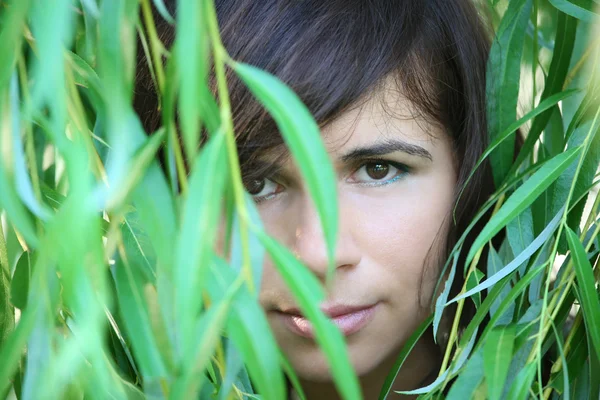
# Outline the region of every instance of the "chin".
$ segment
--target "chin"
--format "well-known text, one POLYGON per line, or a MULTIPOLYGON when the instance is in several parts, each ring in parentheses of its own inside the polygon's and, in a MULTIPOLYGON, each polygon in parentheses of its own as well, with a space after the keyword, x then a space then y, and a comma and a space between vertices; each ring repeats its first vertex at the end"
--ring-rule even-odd
MULTIPOLYGON (((302 349, 302 351, 294 350, 293 354, 287 353, 288 358, 301 379, 314 382, 331 382, 333 379, 326 357, 315 343, 311 349, 302 349)), ((374 349, 370 348, 363 343, 350 343, 348 348, 350 360, 356 374, 360 377, 368 374, 372 372, 380 366, 386 357, 382 352, 382 348, 374 349)))

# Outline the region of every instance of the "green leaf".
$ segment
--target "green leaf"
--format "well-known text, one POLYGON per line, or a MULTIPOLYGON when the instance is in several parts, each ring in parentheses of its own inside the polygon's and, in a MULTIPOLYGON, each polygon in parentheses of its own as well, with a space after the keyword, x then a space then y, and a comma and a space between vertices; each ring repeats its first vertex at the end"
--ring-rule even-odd
POLYGON ((576 234, 568 227, 566 227, 566 234, 573 261, 577 279, 579 298, 581 306, 583 310, 584 319, 590 341, 593 345, 597 358, 600 359, 600 330, 597 329, 600 325, 600 302, 596 285, 593 268, 588 259, 584 248, 576 234))
MULTIPOLYGON (((504 129, 516 120, 516 111, 519 89, 521 63, 526 27, 532 7, 532 0, 513 0, 508 3, 508 7, 503 17, 492 45, 488 59, 486 89, 489 134, 492 141, 496 139, 504 129)), ((496 186, 499 187, 506 177, 512 163, 514 148, 514 137, 503 143, 491 156, 492 169, 496 186)))
MULTIPOLYGON (((276 400, 285 398, 285 385, 282 372, 279 366, 280 361, 279 350, 263 309, 254 297, 250 294, 245 286, 238 293, 232 304, 232 311, 229 315, 226 331, 228 336, 233 342, 241 354, 258 392, 265 400, 276 400), (260 332, 259 336, 255 332, 260 332)), ((209 276, 210 282, 206 285, 212 301, 219 301, 225 291, 238 278, 234 270, 223 260, 215 256, 211 265, 212 272, 209 276)))
POLYGON ((478 250, 490 240, 508 223, 532 204, 533 201, 559 177, 562 172, 566 169, 581 150, 581 147, 576 147, 558 155, 547 161, 522 185, 510 196, 502 207, 492 217, 475 240, 468 254, 466 264, 470 264, 478 250))
POLYGON ((210 96, 210 92, 204 90, 208 70, 209 50, 205 9, 205 0, 180 0, 178 4, 177 17, 177 36, 173 51, 177 61, 179 96, 179 105, 182 136, 184 147, 189 160, 193 161, 199 145, 201 122, 201 111, 207 109, 201 107, 201 97, 210 96))
POLYGON ((566 14, 583 21, 590 22, 597 22, 597 19, 600 18, 600 14, 593 12, 593 3, 590 1, 586 1, 583 3, 587 3, 587 7, 582 7, 570 1, 566 0, 549 0, 550 3, 559 10, 566 14))
POLYGON ((189 179, 189 188, 183 207, 182 224, 175 249, 174 281, 175 299, 176 336, 179 356, 181 358, 186 354, 193 335, 193 322, 202 306, 202 292, 206 283, 206 276, 209 270, 210 251, 214 245, 222 202, 221 197, 228 174, 226 149, 224 145, 224 135, 220 134, 212 137, 198 156, 189 179))
POLYGON ((11 301, 14 306, 22 310, 26 307, 29 290, 29 285, 31 274, 31 268, 32 264, 29 252, 24 252, 19 259, 11 283, 10 291, 11 293, 11 301))
MULTIPOLYGON (((487 272, 490 277, 498 276, 503 278, 505 274, 497 275, 502 269, 504 265, 502 260, 494 248, 490 246, 488 255, 487 272)), ((490 308, 490 315, 494 316, 503 299, 507 296, 511 289, 509 285, 506 285, 502 290, 500 294, 492 304, 490 308)), ((500 315, 497 323, 500 325, 504 325, 508 324, 512 321, 514 313, 515 305, 513 304, 507 311, 500 315)), ((489 295, 490 287, 487 288, 489 295)), ((478 287, 476 286, 471 291, 478 287)))
POLYGON ((140 369, 145 378, 150 379, 167 376, 167 370, 152 329, 148 307, 144 298, 143 281, 139 275, 129 264, 119 258, 115 260, 114 277, 117 290, 120 311, 129 337, 140 369))
POLYGON ((447 397, 446 400, 457 400, 472 399, 474 398, 474 394, 482 382, 484 375, 484 362, 483 353, 481 350, 475 352, 471 357, 465 367, 456 380, 452 385, 447 397))
POLYGON ((246 64, 234 63, 233 68, 257 98, 266 108, 273 117, 286 143, 297 162, 319 214, 331 263, 329 267, 328 280, 332 278, 333 268, 333 257, 337 234, 338 224, 337 189, 335 173, 326 150, 321 140, 319 128, 306 107, 292 90, 275 77, 268 73, 246 64))
POLYGON ((515 324, 492 329, 488 335, 483 349, 485 378, 487 383, 488 395, 491 400, 496 400, 500 398, 507 375, 511 359, 513 355, 513 348, 516 329, 515 324))
MULTIPOLYGON (((544 86, 544 90, 541 97, 541 101, 545 100, 562 91, 565 80, 569 70, 569 65, 573 51, 577 25, 577 20, 563 13, 559 13, 556 27, 555 44, 551 62, 547 77, 544 86)), ((517 170, 524 161, 531 156, 535 145, 541 133, 546 126, 552 114, 553 110, 548 110, 535 118, 515 162, 508 174, 509 176, 517 170)))
POLYGON ((533 380, 536 370, 536 363, 529 363, 519 372, 511 387, 509 392, 507 398, 513 400, 524 400, 528 398, 529 393, 531 385, 531 381, 533 380))
POLYGON ((564 208, 562 208, 539 236, 521 253, 515 257, 515 259, 496 273, 470 290, 454 298, 454 299, 447 303, 447 305, 474 294, 490 287, 509 275, 513 272, 524 262, 535 253, 538 249, 544 245, 557 228, 561 220, 564 208))
POLYGON ((433 330, 434 340, 437 340, 437 335, 439 326, 448 297, 454 280, 456 269, 459 257, 459 252, 456 252, 454 256, 451 268, 443 290, 439 297, 436 300, 433 321, 433 330))
POLYGON ((156 156, 156 154, 164 139, 165 133, 165 129, 161 129, 155 133, 142 145, 138 149, 132 159, 128 168, 128 173, 119 186, 110 191, 106 206, 106 210, 113 210, 123 205, 135 189, 135 188, 142 179, 146 171, 156 156))
POLYGON ((1 348, 9 334, 14 328, 14 308, 10 300, 10 288, 11 284, 10 275, 10 270, 8 260, 7 249, 3 231, 2 225, 0 222, 0 348, 1 348))
POLYGON ((234 286, 230 286, 227 294, 217 303, 211 306, 200 318, 195 329, 194 342, 191 350, 186 356, 181 366, 183 375, 175 382, 170 398, 175 399, 189 399, 197 397, 201 381, 197 377, 202 374, 215 351, 228 316, 232 299, 240 286, 239 284, 234 286))
POLYGON ((6 339, 2 346, 0 346, 0 393, 4 393, 11 381, 17 368, 17 364, 21 358, 28 339, 35 325, 35 312, 28 310, 22 314, 20 319, 14 330, 6 339))
POLYGON ((262 242, 286 284, 296 300, 302 313, 311 323, 314 330, 316 341, 326 356, 330 366, 334 382, 338 390, 345 400, 359 399, 361 392, 358 381, 349 358, 344 338, 339 330, 323 313, 319 308, 319 304, 324 298, 324 294, 316 277, 303 265, 284 247, 262 232, 257 232, 262 242))

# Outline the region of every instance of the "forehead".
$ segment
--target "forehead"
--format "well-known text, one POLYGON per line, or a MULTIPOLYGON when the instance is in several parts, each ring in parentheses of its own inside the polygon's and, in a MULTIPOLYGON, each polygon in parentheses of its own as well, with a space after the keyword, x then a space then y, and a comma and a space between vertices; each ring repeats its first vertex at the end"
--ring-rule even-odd
POLYGON ((447 147, 450 143, 450 139, 443 127, 429 118, 425 118, 414 105, 402 92, 395 80, 387 78, 377 88, 364 95, 362 99, 354 106, 344 111, 336 118, 321 128, 323 140, 330 153, 337 153, 348 147, 358 147, 367 145, 377 142, 383 142, 390 139, 399 139, 429 149, 447 147))

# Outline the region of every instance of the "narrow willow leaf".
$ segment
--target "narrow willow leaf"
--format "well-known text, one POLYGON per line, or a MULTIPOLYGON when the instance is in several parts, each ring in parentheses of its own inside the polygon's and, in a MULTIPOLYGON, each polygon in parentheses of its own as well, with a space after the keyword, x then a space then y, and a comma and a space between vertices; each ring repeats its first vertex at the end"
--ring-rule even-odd
POLYGON ((29 173, 22 139, 21 118, 19 114, 20 108, 20 103, 17 73, 15 72, 11 80, 10 89, 10 102, 12 118, 11 117, 12 127, 12 157, 14 164, 14 174, 16 189, 24 205, 28 207, 30 211, 40 219, 45 220, 49 218, 51 214, 46 206, 37 199, 35 194, 29 173))
POLYGON ((551 185, 570 164, 579 153, 582 147, 577 147, 569 150, 554 157, 546 162, 522 185, 510 196, 502 207, 492 217, 475 240, 468 254, 466 264, 470 264, 478 250, 490 240, 508 223, 527 208, 539 195, 551 185))
POLYGON ((560 102, 580 92, 579 90, 572 89, 563 92, 557 93, 541 101, 537 107, 518 120, 513 123, 492 141, 481 156, 473 169, 470 173, 465 184, 461 189, 459 196, 460 197, 466 185, 471 179, 475 172, 494 150, 508 138, 515 133, 517 129, 527 122, 551 108, 560 102))
MULTIPOLYGON (((559 10, 566 14, 583 21, 589 22, 593 22, 600 18, 600 14, 595 13, 593 10, 593 5, 591 2, 587 2, 588 4, 588 8, 585 8, 568 0, 549 0, 551 4, 559 10)), ((583 2, 579 2, 580 4, 583 2)))
MULTIPOLYGON (((466 282, 466 291, 470 290, 476 286, 480 283, 485 274, 476 268, 468 275, 466 282)), ((476 293, 472 298, 477 308, 481 305, 481 298, 480 293, 476 293)))
MULTIPOLYGON (((489 135, 492 141, 497 138, 503 130, 515 121, 520 79, 521 58, 527 22, 532 8, 532 0, 514 0, 508 3, 508 7, 501 22, 490 52, 487 69, 486 91, 489 135)), ((499 187, 506 177, 512 163, 514 147, 514 137, 504 141, 491 156, 492 169, 496 186, 499 187)))
POLYGON ((217 303, 212 305, 200 318, 195 329, 194 342, 192 349, 186 356, 182 364, 183 374, 174 384, 173 391, 169 397, 174 400, 179 399, 188 399, 197 397, 200 386, 201 380, 197 379, 198 375, 202 374, 211 358, 219 340, 228 315, 232 299, 237 289, 233 288, 224 298, 217 303))
MULTIPOLYGON (((265 400, 276 400, 285 398, 285 386, 283 374, 279 366, 280 358, 275 338, 271 330, 263 309, 257 301, 251 296, 246 287, 241 288, 233 302, 226 329, 227 335, 233 342, 243 358, 253 382, 256 386, 257 390, 265 400), (259 336, 255 332, 260 332, 259 336)), ((224 260, 214 256, 211 266, 212 272, 209 276, 210 282, 206 285, 212 301, 219 301, 225 291, 236 280, 237 276, 224 260)))
MULTIPOLYGON (((264 250, 257 235, 252 230, 248 232, 248 242, 250 257, 250 265, 252 270, 253 286, 255 290, 255 295, 258 296, 261 285, 264 256, 264 250)), ((242 243, 239 228, 239 214, 236 213, 234 219, 233 233, 231 255, 230 263, 234 269, 241 272, 243 263, 242 256, 242 243)), ((251 225, 256 229, 262 230, 262 223, 255 203, 249 195, 245 193, 245 203, 251 225)))
POLYGON ((193 322, 202 306, 202 292, 206 282, 206 276, 209 270, 210 251, 213 247, 222 203, 221 196, 223 192, 227 175, 227 164, 226 149, 224 145, 224 134, 213 136, 198 156, 189 179, 190 184, 183 208, 182 224, 175 251, 174 281, 176 321, 177 325, 176 337, 178 344, 179 357, 183 357, 187 353, 193 332, 193 322))
POLYGON ((449 302, 448 301, 447 305, 486 289, 492 286, 515 271, 515 270, 541 247, 542 247, 554 232, 560 223, 564 209, 560 210, 549 224, 523 252, 516 256, 514 260, 504 267, 498 272, 481 283, 472 289, 458 296, 449 302))
POLYGON ((293 368, 291 364, 282 352, 280 352, 281 359, 281 363, 284 370, 289 379, 293 389, 294 389, 299 400, 307 400, 303 389, 300 383, 300 381, 293 368))
POLYGON ((593 269, 588 259, 584 248, 576 234, 570 228, 566 227, 566 231, 567 239, 572 256, 577 279, 580 297, 580 301, 588 334, 589 339, 593 346, 596 353, 596 357, 600 360, 600 331, 596 328, 600 326, 600 302, 596 285, 593 269))
POLYGON ((303 265, 284 247, 262 232, 257 232, 262 242, 286 284, 294 296, 303 315, 311 322, 317 342, 326 356, 329 363, 334 381, 338 390, 346 400, 359 399, 361 391, 349 358, 344 338, 339 330, 323 313, 319 308, 319 304, 324 298, 324 294, 316 277, 303 265))
POLYGON ((528 398, 529 393, 531 386, 531 381, 533 380, 536 370, 536 363, 529 363, 519 372, 511 387, 507 398, 513 400, 524 400, 528 398))
POLYGON ((8 268, 7 258, 2 255, 4 243, 4 239, 1 225, 0 227, 0 349, 2 347, 10 333, 13 331, 15 322, 14 308, 10 298, 11 295, 10 290, 11 286, 9 269, 8 268))
MULTIPOLYGON (((330 260, 332 260, 336 243, 338 224, 337 189, 335 173, 321 139, 319 128, 306 107, 292 90, 275 77, 268 73, 246 64, 234 63, 233 67, 236 72, 273 117, 282 134, 285 141, 296 161, 308 187, 311 196, 314 201, 323 225, 323 230, 330 260)), ((328 277, 330 278, 333 271, 333 264, 331 263, 329 269, 328 277)))
POLYGON ((200 97, 209 94, 201 88, 207 85, 206 80, 208 69, 208 49, 209 51, 205 7, 205 0, 179 0, 177 14, 177 35, 174 52, 177 63, 179 96, 179 105, 183 144, 188 158, 193 161, 199 145, 201 122, 201 110, 200 97))
POLYGON ((513 254, 520 254, 526 247, 530 245, 534 238, 533 216, 531 208, 527 208, 522 212, 516 218, 507 225, 507 238, 510 244, 513 254))
POLYGON ((174 19, 169 12, 166 6, 165 5, 164 0, 153 0, 153 2, 156 8, 160 14, 167 22, 171 24, 175 24, 175 20, 174 19))
MULTIPOLYGON (((502 270, 504 265, 502 260, 494 248, 490 246, 488 255, 487 272, 490 277, 493 277, 502 270)), ((499 296, 492 304, 490 308, 490 315, 494 316, 503 299, 507 296, 511 289, 510 285, 505 285, 499 296)), ((515 308, 514 303, 506 312, 499 316, 498 323, 500 325, 507 325, 512 321, 515 308)), ((487 288, 489 295, 490 288, 487 288)), ((470 290, 477 288, 477 285, 476 287, 470 290)))
POLYGON ((11 281, 10 291, 11 297, 11 303, 16 307, 22 310, 26 307, 29 290, 29 285, 31 274, 31 268, 32 264, 29 252, 24 252, 17 263, 14 274, 11 281))
POLYGON ((2 14, 0 18, 2 21, 2 28, 0 31, 0 60, 3 60, 0 64, 0 94, 8 84, 17 59, 17 53, 22 41, 23 35, 22 35, 31 1, 32 0, 13 0, 9 2, 4 2, 7 6, 2 9, 2 14))
POLYGON ((440 323, 443 313, 454 279, 457 265, 459 257, 459 252, 456 252, 454 256, 452 265, 447 279, 444 288, 442 292, 436 301, 435 306, 433 321, 433 330, 434 340, 438 341, 437 340, 437 335, 440 323))
POLYGON ((452 385, 447 397, 446 400, 461 400, 474 398, 474 393, 480 385, 484 376, 484 361, 482 348, 481 350, 475 352, 471 357, 465 367, 456 380, 452 385))
POLYGON ((489 333, 483 348, 485 377, 487 384, 488 395, 491 400, 497 400, 500 398, 507 375, 511 359, 513 355, 513 350, 516 328, 514 324, 492 329, 489 333))
POLYGON ((164 139, 165 133, 165 129, 160 129, 149 138, 136 152, 130 164, 128 173, 119 187, 110 192, 110 196, 107 200, 106 210, 112 210, 122 205, 134 190, 137 185, 141 180, 147 169, 151 163, 155 158, 156 154, 164 139))
POLYGON ((14 330, 6 339, 6 340, 0 348, 0 378, 0 393, 4 393, 7 389, 17 369, 18 363, 21 358, 28 339, 35 325, 35 310, 27 310, 22 314, 20 319, 14 330))
POLYGON ((115 265, 114 279, 117 288, 119 305, 128 337, 135 338, 131 343, 143 376, 149 379, 167 376, 167 370, 152 330, 148 308, 143 295, 142 281, 134 269, 124 261, 117 259, 115 265))
POLYGON ((422 336, 427 330, 433 321, 433 317, 431 316, 420 324, 418 328, 412 333, 405 343, 392 368, 386 377, 386 378, 379 395, 379 400, 385 400, 389 394, 392 386, 402 366, 410 353, 422 336))
MULTIPOLYGON (((569 70, 569 66, 573 51, 577 25, 577 20, 563 13, 558 13, 557 25, 556 26, 555 44, 551 62, 541 98, 542 101, 551 97, 555 94, 561 92, 569 70)), ((511 176, 531 154, 538 139, 541 133, 546 126, 552 114, 552 110, 548 110, 535 118, 528 133, 525 141, 508 175, 511 176)))
POLYGON ((468 359, 475 344, 475 340, 477 336, 477 329, 475 333, 471 338, 464 348, 459 348, 457 351, 458 357, 454 359, 453 364, 445 372, 438 376, 434 382, 424 387, 409 391, 396 391, 396 393, 407 395, 422 394, 430 392, 434 390, 450 376, 456 374, 463 366, 468 359))
POLYGON ((562 365, 563 386, 562 391, 562 396, 567 399, 571 398, 570 393, 569 374, 567 361, 564 352, 564 347, 563 340, 561 336, 557 330, 555 324, 551 321, 551 325, 556 339, 557 347, 560 358, 562 365))

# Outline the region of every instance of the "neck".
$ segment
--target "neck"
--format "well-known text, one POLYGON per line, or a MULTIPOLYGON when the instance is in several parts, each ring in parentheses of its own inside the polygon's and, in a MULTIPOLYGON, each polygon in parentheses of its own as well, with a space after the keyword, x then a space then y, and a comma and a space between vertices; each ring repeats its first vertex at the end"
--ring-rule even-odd
MULTIPOLYGON (((413 390, 428 384, 434 379, 434 375, 438 366, 439 352, 438 348, 432 341, 422 338, 418 343, 405 361, 394 382, 390 391, 406 391, 413 390)), ((368 374, 358 377, 362 392, 362 398, 366 400, 374 400, 378 398, 388 372, 392 369, 400 349, 368 374)), ((333 382, 320 382, 308 381, 300 379, 307 400, 337 400, 341 398, 333 382)), ((416 399, 417 396, 397 395, 393 398, 406 399, 416 399)), ((299 400, 299 396, 292 390, 291 400, 299 400)))

